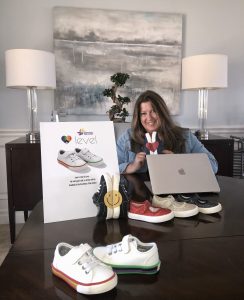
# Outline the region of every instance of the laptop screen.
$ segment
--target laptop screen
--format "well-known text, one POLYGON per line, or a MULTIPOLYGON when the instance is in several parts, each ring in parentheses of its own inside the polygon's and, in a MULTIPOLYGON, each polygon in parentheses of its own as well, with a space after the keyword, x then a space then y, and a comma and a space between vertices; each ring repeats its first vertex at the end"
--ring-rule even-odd
POLYGON ((165 194, 188 193, 215 192, 219 192, 220 190, 217 180, 213 171, 209 160, 207 154, 203 153, 193 153, 189 154, 169 154, 147 155, 147 161, 152 191, 155 194, 165 194))

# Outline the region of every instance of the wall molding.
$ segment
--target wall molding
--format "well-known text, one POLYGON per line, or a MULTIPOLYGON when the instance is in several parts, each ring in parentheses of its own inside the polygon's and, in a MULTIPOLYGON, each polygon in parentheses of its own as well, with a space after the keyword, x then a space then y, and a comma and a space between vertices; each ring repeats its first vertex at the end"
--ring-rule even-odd
MULTIPOLYGON (((240 135, 244 136, 244 125, 237 125, 233 126, 226 126, 210 127, 206 128, 208 129, 210 133, 222 135, 222 134, 231 135, 240 135)), ((5 143, 14 139, 15 138, 24 137, 27 132, 27 130, 21 129, 0 129, 0 147, 4 147, 5 143)), ((193 131, 197 130, 199 128, 193 127, 188 127, 193 131)), ((186 127, 188 126, 183 126, 186 127)))
POLYGON ((10 141, 18 138, 21 137, 25 136, 27 130, 11 129, 0 129, 0 148, 5 147, 5 144, 10 141))
MULTIPOLYGON (((8 208, 7 210, 8 204, 7 191, 2 189, 7 186, 7 182, 6 169, 1 167, 0 174, 0 178, 3 178, 4 184, 0 185, 1 190, 0 191, 0 223, 4 224, 8 224, 8 208)), ((5 145, 6 143, 18 138, 25 136, 27 130, 13 129, 0 129, 0 149, 1 153, 0 154, 1 159, 5 160, 5 145)), ((235 136, 244 137, 244 124, 239 126, 223 126, 208 128, 210 134, 219 135, 226 137, 230 137, 231 135, 235 136)), ((16 212, 16 223, 23 223, 23 216, 22 212, 16 212)), ((198 128, 192 128, 192 131, 194 131, 198 128)), ((0 163, 5 164, 5 161, 0 163)))

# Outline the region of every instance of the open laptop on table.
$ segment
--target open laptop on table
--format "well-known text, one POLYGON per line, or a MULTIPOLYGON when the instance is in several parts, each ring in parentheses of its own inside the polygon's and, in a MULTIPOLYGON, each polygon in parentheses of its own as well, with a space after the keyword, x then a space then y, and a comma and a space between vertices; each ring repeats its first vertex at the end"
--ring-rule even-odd
POLYGON ((207 154, 203 153, 194 153, 190 154, 170 154, 146 155, 150 180, 145 182, 146 185, 152 193, 156 195, 163 194, 171 194, 194 193, 216 193, 220 192, 220 188, 212 168, 207 154))

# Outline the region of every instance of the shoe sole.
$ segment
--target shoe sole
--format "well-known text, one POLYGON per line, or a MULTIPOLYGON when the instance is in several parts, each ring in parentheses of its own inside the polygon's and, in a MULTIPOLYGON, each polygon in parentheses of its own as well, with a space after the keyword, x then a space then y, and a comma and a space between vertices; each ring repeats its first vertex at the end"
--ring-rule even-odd
POLYGON ((103 163, 104 165, 104 161, 103 160, 96 162, 90 162, 86 160, 83 161, 87 161, 85 162, 91 166, 97 167, 102 165, 103 163))
POLYGON ((174 214, 171 210, 171 212, 165 215, 159 216, 148 216, 136 214, 129 212, 128 213, 128 218, 136 220, 148 222, 153 223, 160 223, 168 221, 174 218, 174 214))
POLYGON ((78 166, 73 166, 69 165, 64 162, 60 160, 57 160, 59 164, 60 164, 69 169, 78 171, 79 170, 83 170, 88 168, 88 167, 86 163, 82 165, 78 166))
POLYGON ((181 218, 185 218, 194 216, 198 214, 199 213, 199 209, 197 206, 193 209, 188 211, 176 211, 172 210, 174 214, 175 217, 181 218))
POLYGON ((82 283, 75 280, 70 277, 64 273, 57 269, 52 265, 51 267, 52 269, 52 273, 64 281, 74 289, 78 292, 84 294, 97 294, 104 293, 112 289, 117 285, 118 279, 116 273, 115 273, 109 278, 103 281, 94 283, 82 283))
POLYGON ((222 207, 220 203, 217 203, 219 204, 213 207, 207 208, 205 208, 199 207, 199 212, 205 214, 212 214, 220 212, 222 209, 222 207))
POLYGON ((159 262, 156 266, 144 267, 137 266, 133 267, 127 266, 126 267, 120 266, 115 266, 111 265, 113 269, 116 273, 121 275, 132 274, 139 274, 152 275, 158 273, 160 269, 161 262, 159 262))

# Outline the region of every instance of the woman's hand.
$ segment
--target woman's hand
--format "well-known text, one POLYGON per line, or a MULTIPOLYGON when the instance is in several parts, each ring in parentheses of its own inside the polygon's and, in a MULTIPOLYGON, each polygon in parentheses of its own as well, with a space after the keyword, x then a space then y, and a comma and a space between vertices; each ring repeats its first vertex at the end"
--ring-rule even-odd
POLYGON ((133 173, 135 172, 143 166, 145 162, 146 158, 146 153, 144 152, 140 152, 136 154, 134 162, 129 164, 126 169, 125 172, 126 173, 133 173))

